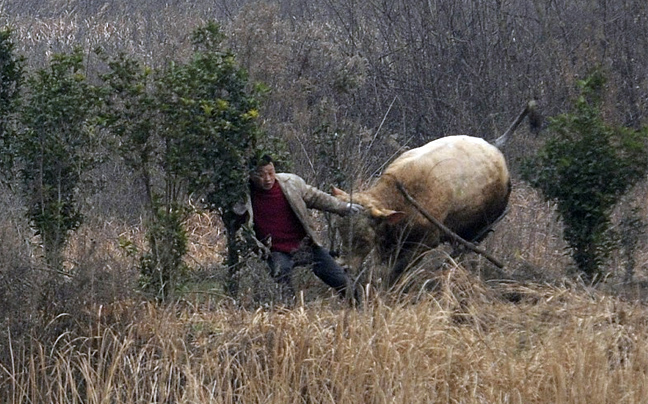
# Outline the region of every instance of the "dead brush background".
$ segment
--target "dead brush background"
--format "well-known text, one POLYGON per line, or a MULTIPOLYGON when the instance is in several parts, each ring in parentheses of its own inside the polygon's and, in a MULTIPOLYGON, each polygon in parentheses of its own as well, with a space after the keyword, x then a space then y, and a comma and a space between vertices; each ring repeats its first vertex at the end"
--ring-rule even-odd
MULTIPOLYGON (((440 249, 428 255, 395 290, 385 291, 377 280, 384 268, 367 265, 374 275, 366 284, 367 298, 362 310, 348 310, 303 267, 296 278, 302 296, 294 308, 284 307, 261 261, 250 255, 239 273, 240 295, 235 301, 223 293, 224 238, 218 217, 198 213, 189 219, 188 278, 175 303, 160 307, 145 301, 137 292, 137 258, 143 244, 141 183, 116 158, 88 174, 100 188, 85 195, 85 225, 74 234, 66 253, 65 274, 55 283, 40 262, 38 241, 23 218, 21 204, 7 188, 2 188, 0 230, 0 401, 13 403, 250 402, 373 402, 640 403, 647 397, 646 248, 642 227, 622 227, 634 206, 645 219, 646 183, 640 184, 614 214, 619 232, 635 232, 637 241, 619 249, 609 262, 608 279, 596 288, 579 283, 561 237, 562 228, 553 208, 517 176, 519 161, 539 149, 544 137, 521 128, 504 150, 515 175, 509 213, 482 246, 508 264, 504 271, 496 271, 480 256, 468 255, 455 262, 440 249)), ((0 4, 0 21, 14 29, 16 44, 32 69, 43 66, 52 54, 80 46, 87 51, 88 74, 94 76, 103 68, 90 49, 101 45, 108 53, 125 52, 155 66, 190 56, 188 40, 191 30, 211 18, 220 23, 240 63, 254 80, 262 80, 272 89, 263 104, 263 129, 286 140, 293 170, 317 186, 365 187, 397 153, 447 134, 467 134, 495 139, 529 98, 536 98, 547 117, 564 111, 575 92, 574 82, 597 64, 610 74, 605 119, 634 128, 645 124, 648 99, 648 58, 648 5, 643 1, 526 1, 494 2, 404 1, 360 4, 350 1, 155 1, 27 0, 0 4)), ((324 232, 327 217, 319 217, 324 232)))

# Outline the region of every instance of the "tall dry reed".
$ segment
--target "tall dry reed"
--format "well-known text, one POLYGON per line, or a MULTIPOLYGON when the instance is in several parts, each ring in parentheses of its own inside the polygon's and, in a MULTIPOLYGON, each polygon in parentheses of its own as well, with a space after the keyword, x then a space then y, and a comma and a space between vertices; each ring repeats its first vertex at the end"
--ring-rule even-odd
POLYGON ((436 273, 434 290, 418 293, 416 300, 403 296, 398 303, 386 295, 371 298, 361 310, 349 310, 321 300, 291 309, 282 308, 243 310, 223 300, 208 310, 203 304, 184 302, 164 307, 143 303, 124 303, 94 309, 92 317, 75 332, 63 333, 54 344, 46 345, 35 339, 31 345, 13 351, 12 361, 2 364, 0 392, 2 402, 21 403, 43 402, 60 403, 209 403, 396 403, 458 402, 463 403, 642 403, 648 393, 648 334, 646 309, 591 290, 539 285, 501 285, 487 289, 478 278, 457 265, 436 273), (516 294, 515 304, 505 297, 516 294))

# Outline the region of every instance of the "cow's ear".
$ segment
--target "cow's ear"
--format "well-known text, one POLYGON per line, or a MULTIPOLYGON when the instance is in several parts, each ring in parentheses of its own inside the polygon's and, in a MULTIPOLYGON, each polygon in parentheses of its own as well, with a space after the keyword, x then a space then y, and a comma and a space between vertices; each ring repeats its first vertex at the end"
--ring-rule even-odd
POLYGON ((387 219, 388 223, 393 225, 396 224, 402 220, 406 217, 406 213, 399 211, 392 211, 387 215, 387 219))
POLYGON ((370 212, 373 217, 387 220, 388 223, 393 225, 399 222, 404 219, 406 215, 404 212, 391 210, 387 209, 371 208, 370 212))
POLYGON ((334 186, 332 186, 332 195, 339 198, 340 199, 348 199, 349 197, 349 195, 344 191, 334 186))

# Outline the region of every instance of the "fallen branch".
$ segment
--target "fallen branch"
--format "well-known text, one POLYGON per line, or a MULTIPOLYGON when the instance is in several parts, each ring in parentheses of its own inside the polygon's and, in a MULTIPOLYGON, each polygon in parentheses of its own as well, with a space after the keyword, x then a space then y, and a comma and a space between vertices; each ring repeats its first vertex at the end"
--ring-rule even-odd
POLYGON ((499 268, 504 268, 504 264, 484 250, 472 243, 464 239, 443 224, 431 215, 410 195, 400 181, 396 181, 397 188, 410 203, 427 219, 453 240, 461 244, 472 251, 483 256, 499 268))

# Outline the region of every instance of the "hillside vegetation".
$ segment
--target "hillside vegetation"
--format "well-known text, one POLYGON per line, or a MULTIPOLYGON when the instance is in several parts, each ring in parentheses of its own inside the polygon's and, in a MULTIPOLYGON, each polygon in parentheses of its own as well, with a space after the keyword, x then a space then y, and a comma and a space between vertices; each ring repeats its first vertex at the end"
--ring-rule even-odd
MULTIPOLYGON (((0 401, 14 403, 154 403, 341 403, 446 402, 469 403, 642 403, 647 395, 648 343, 646 298, 648 250, 645 240, 647 181, 640 182, 613 211, 612 227, 621 242, 605 265, 606 280, 593 287, 579 278, 562 237, 563 226, 554 207, 519 177, 522 161, 536 154, 548 137, 547 132, 520 127, 503 150, 514 174, 509 213, 481 246, 507 264, 501 271, 473 253, 452 260, 444 247, 429 254, 396 288, 387 291, 380 280, 386 269, 369 261, 361 278, 366 288, 365 306, 351 311, 305 268, 299 268, 296 279, 301 296, 293 306, 280 300, 262 261, 253 255, 246 256, 238 273, 239 292, 230 297, 225 290, 226 233, 219 215, 196 210, 183 224, 187 231, 186 273, 172 301, 157 305, 142 295, 138 284, 140 256, 146 247, 144 182, 113 150, 103 150, 98 165, 79 174, 92 186, 76 190, 85 222, 70 235, 59 274, 43 263, 40 241, 25 219, 24 204, 11 184, 0 185, 0 314, 0 401)), ((602 115, 607 123, 636 129, 648 124, 648 4, 643 0, 522 0, 498 1, 398 0, 390 2, 345 0, 207 1, 174 0, 164 1, 27 0, 0 3, 0 25, 12 27, 17 52, 25 57, 28 74, 48 64, 54 54, 81 48, 88 83, 97 83, 107 66, 92 50, 100 46, 107 55, 124 53, 155 69, 191 58, 191 32, 211 20, 218 22, 238 65, 248 71, 251 83, 262 81, 269 90, 260 101, 260 130, 285 142, 288 168, 324 190, 332 184, 346 189, 366 187, 397 154, 442 136, 463 133, 492 140, 501 134, 530 99, 536 99, 545 118, 567 113, 578 91, 576 83, 597 66, 607 77, 602 115)), ((331 218, 319 214, 317 219, 324 234, 331 218)))

